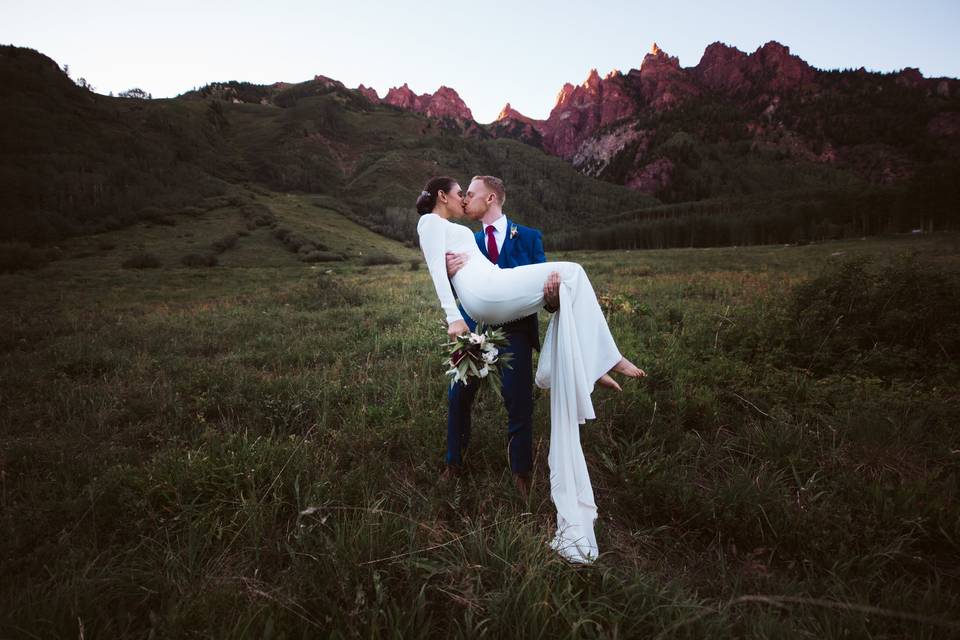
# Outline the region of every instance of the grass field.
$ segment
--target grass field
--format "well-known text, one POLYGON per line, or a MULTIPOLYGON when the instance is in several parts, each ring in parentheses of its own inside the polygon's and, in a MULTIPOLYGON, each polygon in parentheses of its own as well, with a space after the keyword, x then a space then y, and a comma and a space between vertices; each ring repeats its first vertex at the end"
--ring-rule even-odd
POLYGON ((960 380, 949 315, 960 265, 960 235, 946 234, 789 246, 620 252, 549 253, 549 257, 583 263, 607 310, 620 348, 651 375, 618 395, 601 389, 593 396, 599 418, 581 429, 600 514, 596 529, 603 557, 592 567, 571 568, 546 548, 555 521, 547 481, 548 396, 537 391, 535 490, 527 503, 515 492, 505 457, 505 414, 494 398, 483 398, 477 412, 470 475, 451 484, 438 484, 446 429, 440 310, 418 251, 374 234, 303 196, 262 193, 280 225, 324 244, 342 260, 302 263, 266 226, 248 230, 208 268, 188 268, 179 260, 244 227, 244 218, 231 208, 66 241, 62 258, 37 271, 1 275, 0 468, 3 534, 0 637, 221 637, 308 638, 321 637, 960 638, 960 380), (886 296, 901 275, 912 283, 889 294, 878 314, 887 328, 858 324, 852 302, 834 321, 829 304, 886 296), (941 274, 913 281, 900 270, 871 288, 855 286, 910 253, 910 273, 941 274), (123 269, 124 259, 147 251, 158 258, 159 268, 123 269), (812 280, 826 269, 850 290, 825 297, 832 280, 812 280), (873 335, 866 350, 853 336, 873 335))

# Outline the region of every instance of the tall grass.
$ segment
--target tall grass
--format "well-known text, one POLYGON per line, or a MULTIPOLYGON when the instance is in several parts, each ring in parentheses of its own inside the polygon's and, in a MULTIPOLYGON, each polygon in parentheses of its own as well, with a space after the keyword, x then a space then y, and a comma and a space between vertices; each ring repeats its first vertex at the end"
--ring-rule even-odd
MULTIPOLYGON (((620 347, 651 375, 618 395, 594 394, 600 419, 583 427, 583 440, 600 510, 597 530, 603 557, 592 567, 570 567, 546 547, 554 517, 547 482, 548 397, 538 391, 535 428, 536 476, 529 502, 516 493, 503 455, 505 413, 491 397, 477 406, 472 474, 450 484, 439 484, 446 414, 438 348, 445 337, 429 275, 400 263, 369 268, 352 261, 329 273, 289 259, 288 267, 246 265, 198 271, 169 265, 149 271, 124 270, 112 262, 83 272, 64 259, 38 272, 3 275, 0 393, 3 547, 0 626, 3 637, 440 637, 878 637, 937 638, 958 636, 960 533, 956 348, 936 331, 884 334, 867 359, 854 357, 872 326, 840 324, 848 342, 812 343, 847 299, 830 291, 869 292, 868 306, 897 290, 897 316, 870 316, 902 323, 956 303, 956 253, 946 240, 914 240, 920 251, 909 268, 886 260, 901 245, 882 241, 783 249, 586 253, 550 257, 582 261, 599 293, 620 347), (918 358, 921 366, 886 370, 872 366, 896 354, 918 358), (835 271, 820 263, 867 255, 835 271), (902 282, 925 286, 917 299, 902 282), (932 268, 937 280, 910 280, 932 268)), ((281 244, 265 235, 264 245, 289 258, 281 244)), ((241 257, 256 232, 228 253, 241 257)), ((945 331, 956 318, 947 313, 935 321, 945 331)))

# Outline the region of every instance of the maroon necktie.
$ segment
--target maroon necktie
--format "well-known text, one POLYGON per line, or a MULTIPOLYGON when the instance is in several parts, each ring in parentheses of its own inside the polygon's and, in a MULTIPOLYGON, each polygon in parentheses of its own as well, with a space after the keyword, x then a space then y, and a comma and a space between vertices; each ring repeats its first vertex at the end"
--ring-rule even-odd
POLYGON ((498 260, 499 254, 496 241, 493 234, 494 234, 495 228, 493 225, 489 225, 486 230, 487 238, 487 248, 488 256, 492 263, 496 264, 498 260))

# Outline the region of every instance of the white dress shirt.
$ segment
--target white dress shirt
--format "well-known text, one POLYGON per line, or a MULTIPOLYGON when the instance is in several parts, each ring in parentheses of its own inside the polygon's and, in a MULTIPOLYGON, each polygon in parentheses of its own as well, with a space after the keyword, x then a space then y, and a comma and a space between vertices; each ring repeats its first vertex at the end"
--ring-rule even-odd
MULTIPOLYGON (((508 224, 506 215, 502 215, 492 223, 494 230, 493 236, 497 245, 498 254, 501 252, 505 241, 508 224)), ((487 230, 488 224, 483 224, 484 246, 486 249, 488 235, 487 230)))

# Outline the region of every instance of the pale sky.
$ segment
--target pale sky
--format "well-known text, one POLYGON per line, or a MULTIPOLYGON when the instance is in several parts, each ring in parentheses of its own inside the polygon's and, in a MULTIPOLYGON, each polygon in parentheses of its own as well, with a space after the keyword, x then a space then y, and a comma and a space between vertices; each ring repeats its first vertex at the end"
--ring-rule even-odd
POLYGON ((874 71, 891 71, 917 66, 926 77, 960 76, 960 0, 916 0, 911 2, 822 0, 693 2, 685 0, 571 2, 566 0, 523 2, 371 2, 367 0, 314 1, 178 0, 150 3, 133 0, 95 0, 67 3, 48 0, 0 0, 0 43, 33 48, 70 67, 72 78, 84 77, 100 94, 138 86, 158 97, 170 97, 214 81, 241 80, 261 84, 305 81, 320 73, 354 87, 361 83, 376 89, 382 98, 389 88, 407 83, 418 95, 446 85, 456 89, 479 122, 491 122, 506 102, 530 117, 546 118, 564 82, 581 83, 593 67, 601 73, 638 67, 654 41, 685 67, 696 65, 707 45, 718 40, 750 53, 769 40, 777 40, 812 65, 822 69, 865 67, 874 71))

